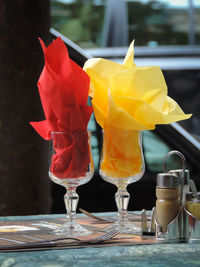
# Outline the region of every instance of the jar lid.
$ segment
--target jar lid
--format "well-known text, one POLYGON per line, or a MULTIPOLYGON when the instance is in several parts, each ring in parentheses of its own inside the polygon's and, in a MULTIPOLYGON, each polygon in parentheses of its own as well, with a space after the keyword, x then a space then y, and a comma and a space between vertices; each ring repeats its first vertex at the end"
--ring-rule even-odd
MULTIPOLYGON (((185 185, 189 184, 190 175, 189 170, 185 169, 184 182, 183 184, 185 185)), ((183 169, 178 169, 174 170, 170 170, 169 173, 173 173, 177 175, 181 180, 182 177, 183 169)))
POLYGON ((157 186, 160 188, 174 188, 178 187, 179 183, 179 181, 178 176, 173 173, 158 173, 157 176, 157 186))
POLYGON ((186 201, 200 200, 200 192, 195 193, 191 192, 187 192, 189 193, 186 193, 186 201))

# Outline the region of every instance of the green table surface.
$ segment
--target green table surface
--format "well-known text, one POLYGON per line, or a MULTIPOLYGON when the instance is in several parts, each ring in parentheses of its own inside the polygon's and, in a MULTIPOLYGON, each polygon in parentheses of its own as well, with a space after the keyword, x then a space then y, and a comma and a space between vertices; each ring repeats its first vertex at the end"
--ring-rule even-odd
MULTIPOLYGON (((200 266, 200 244, 165 244, 143 245, 122 246, 106 247, 92 247, 55 250, 36 251, 26 252, 8 252, 0 253, 0 266, 3 267, 19 266, 30 267, 34 266, 38 267, 42 266, 47 267, 67 266, 71 267, 75 266, 88 267, 92 266, 96 267, 109 266, 123 267, 134 266, 138 267, 147 266, 188 266, 186 267, 195 266, 200 266)), ((54 218, 60 215, 41 215, 39 216, 7 217, 0 218, 0 221, 7 220, 27 220, 37 218, 54 218)))

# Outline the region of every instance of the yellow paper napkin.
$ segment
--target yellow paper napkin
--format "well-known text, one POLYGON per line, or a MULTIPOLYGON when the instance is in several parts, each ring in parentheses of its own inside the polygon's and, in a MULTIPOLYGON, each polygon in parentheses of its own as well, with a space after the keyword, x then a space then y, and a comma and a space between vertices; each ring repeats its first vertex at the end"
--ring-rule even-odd
POLYGON ((191 114, 186 115, 175 101, 167 95, 167 88, 165 80, 160 67, 154 66, 140 67, 136 66, 133 59, 134 53, 134 44, 132 41, 122 65, 102 58, 95 58, 87 60, 84 66, 84 69, 89 76, 91 81, 90 88, 90 95, 92 98, 92 103, 97 121, 103 129, 105 125, 111 125, 119 128, 139 130, 150 130, 154 129, 156 124, 168 124, 173 122, 190 118, 191 114))
MULTIPOLYGON (((102 156, 101 169, 104 174, 112 178, 124 178, 134 176, 142 171, 141 167, 143 162, 143 159, 141 151, 142 147, 140 145, 140 133, 137 131, 126 131, 114 127, 110 127, 105 130, 104 129, 103 148, 103 152, 102 156)), ((138 179, 135 177, 135 181, 138 179)))
POLYGON ((102 58, 95 58, 87 60, 84 66, 84 69, 90 77, 90 91, 89 93, 92 98, 92 103, 96 119, 102 128, 109 132, 104 137, 103 157, 101 167, 108 176, 123 178, 135 175, 141 171, 142 167, 142 158, 140 150, 140 145, 138 139, 138 131, 147 130, 153 130, 156 124, 168 124, 173 122, 190 118, 191 114, 186 115, 175 101, 167 95, 167 86, 160 67, 154 66, 140 67, 136 66, 133 59, 134 55, 134 43, 132 41, 122 65, 102 58), (130 137, 124 139, 122 132, 131 130, 137 132, 134 134, 129 132, 130 137))

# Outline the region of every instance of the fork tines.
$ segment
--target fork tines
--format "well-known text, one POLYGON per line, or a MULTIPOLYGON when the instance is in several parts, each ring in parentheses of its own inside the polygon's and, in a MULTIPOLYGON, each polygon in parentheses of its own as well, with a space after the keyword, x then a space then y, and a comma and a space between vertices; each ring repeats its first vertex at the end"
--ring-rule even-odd
POLYGON ((106 240, 110 239, 118 234, 119 234, 119 230, 117 229, 112 229, 112 230, 108 232, 103 235, 100 236, 95 239, 96 240, 106 240))

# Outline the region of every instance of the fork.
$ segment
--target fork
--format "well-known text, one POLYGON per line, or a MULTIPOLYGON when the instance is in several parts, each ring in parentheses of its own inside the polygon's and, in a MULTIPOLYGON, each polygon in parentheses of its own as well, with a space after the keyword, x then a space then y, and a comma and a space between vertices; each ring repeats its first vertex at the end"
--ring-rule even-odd
POLYGON ((114 228, 104 234, 96 238, 88 240, 82 241, 85 242, 92 244, 100 243, 105 241, 108 240, 112 239, 113 237, 120 233, 121 232, 117 229, 114 228))
POLYGON ((4 246, 0 246, 0 252, 5 251, 11 251, 36 249, 46 249, 54 247, 63 247, 69 244, 63 241, 67 240, 78 241, 70 245, 77 245, 96 244, 101 243, 110 239, 118 234, 120 232, 116 229, 112 229, 112 230, 101 235, 96 238, 93 238, 84 240, 78 239, 80 238, 68 237, 65 238, 63 237, 50 240, 46 240, 37 242, 34 242, 22 244, 8 245, 4 246))
MULTIPOLYGON (((78 238, 73 237, 59 238, 54 239, 45 241, 38 242, 34 242, 34 244, 44 244, 48 243, 53 246, 56 245, 56 242, 61 241, 68 240, 77 241, 79 245, 80 244, 86 244, 84 243, 93 244, 100 243, 110 239, 118 234, 119 234, 119 230, 118 230, 114 228, 107 232, 95 238, 88 239, 82 240, 78 238)), ((60 244, 64 244, 64 241, 63 243, 60 244)), ((59 243, 58 244, 59 246, 59 243)))

